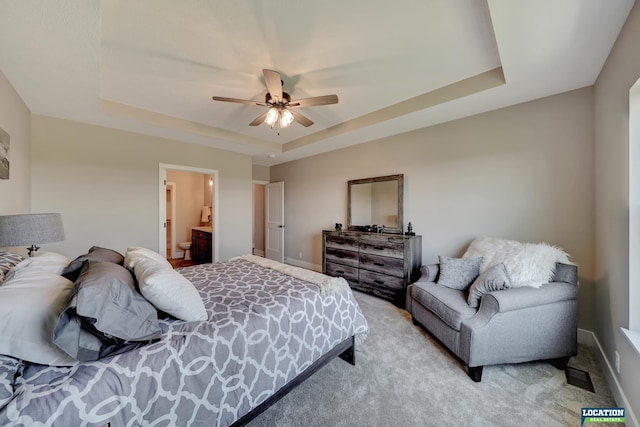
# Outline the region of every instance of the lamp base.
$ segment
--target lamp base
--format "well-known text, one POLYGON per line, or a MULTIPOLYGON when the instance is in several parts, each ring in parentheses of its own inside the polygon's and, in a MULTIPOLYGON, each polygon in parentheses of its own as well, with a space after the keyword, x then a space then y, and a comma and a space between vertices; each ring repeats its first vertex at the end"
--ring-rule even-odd
POLYGON ((27 248, 29 258, 30 257, 35 256, 31 254, 41 248, 33 244, 31 246, 27 248))

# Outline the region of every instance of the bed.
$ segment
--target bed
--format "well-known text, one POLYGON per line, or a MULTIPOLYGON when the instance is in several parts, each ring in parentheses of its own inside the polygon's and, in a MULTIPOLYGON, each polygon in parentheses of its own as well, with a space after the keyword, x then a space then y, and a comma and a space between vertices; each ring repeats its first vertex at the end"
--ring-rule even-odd
MULTIPOLYGON (((183 321, 157 307, 160 334, 145 342, 122 342, 128 347, 92 361, 75 362, 57 366, 28 362, 18 357, 0 355, 0 425, 130 426, 145 425, 172 426, 218 426, 243 425, 333 357, 343 355, 355 363, 355 350, 368 334, 367 323, 347 284, 343 280, 251 256, 243 256, 228 261, 187 267, 176 270, 162 270, 164 275, 178 274, 196 289, 206 313, 206 320, 183 321)), ((77 281, 66 297, 68 308, 77 287, 77 281)), ((85 260, 83 265, 96 264, 85 260)), ((172 299, 182 298, 176 293, 172 299)), ((55 331, 60 325, 61 313, 55 331)))

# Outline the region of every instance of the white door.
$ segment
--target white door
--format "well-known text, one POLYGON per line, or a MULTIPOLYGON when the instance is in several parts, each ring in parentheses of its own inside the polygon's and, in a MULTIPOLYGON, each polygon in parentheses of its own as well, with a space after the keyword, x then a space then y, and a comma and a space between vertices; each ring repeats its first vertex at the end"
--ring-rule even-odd
POLYGON ((265 241, 265 252, 266 258, 274 260, 284 263, 284 182, 269 183, 265 187, 265 228, 266 232, 265 241))

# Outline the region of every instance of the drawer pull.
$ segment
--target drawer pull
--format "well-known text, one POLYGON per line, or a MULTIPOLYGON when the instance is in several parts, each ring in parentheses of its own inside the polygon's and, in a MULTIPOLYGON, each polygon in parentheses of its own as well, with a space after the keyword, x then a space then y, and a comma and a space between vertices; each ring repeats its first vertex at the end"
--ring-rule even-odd
POLYGON ((374 280, 374 283, 379 284, 384 284, 384 281, 380 280, 376 280, 378 279, 374 280))
POLYGON ((374 265, 383 267, 385 264, 383 263, 374 262, 374 265))
POLYGON ((344 255, 334 255, 338 258, 342 258, 341 259, 346 257, 342 256, 344 255))
POLYGON ((377 246, 379 247, 375 247, 372 249, 379 250, 383 250, 386 248, 382 247, 381 247, 377 246))
POLYGON ((342 270, 336 270, 336 272, 340 274, 344 274, 346 272, 342 270))

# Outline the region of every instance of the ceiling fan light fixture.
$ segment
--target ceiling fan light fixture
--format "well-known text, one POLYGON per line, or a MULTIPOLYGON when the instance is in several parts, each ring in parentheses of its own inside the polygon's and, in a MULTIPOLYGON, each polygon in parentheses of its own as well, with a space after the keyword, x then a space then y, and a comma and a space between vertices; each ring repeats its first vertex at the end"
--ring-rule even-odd
POLYGON ((275 107, 271 107, 273 108, 270 108, 264 121, 269 126, 273 127, 278 120, 280 115, 279 109, 275 107))
POLYGON ((283 91, 284 83, 277 71, 267 69, 263 69, 264 80, 268 91, 265 95, 265 101, 261 102, 243 99, 214 96, 211 98, 215 101, 220 101, 254 105, 268 108, 267 112, 264 112, 249 123, 249 126, 258 126, 262 123, 265 123, 272 128, 277 125, 278 129, 289 127, 294 121, 305 127, 311 126, 315 123, 302 114, 298 112, 289 111, 289 108, 306 107, 335 104, 338 103, 338 95, 327 95, 305 98, 292 101, 290 95, 283 91))
POLYGON ((281 111, 280 118, 280 126, 281 128, 285 128, 289 126, 293 122, 294 118, 293 114, 289 111, 289 110, 285 109, 281 111))

